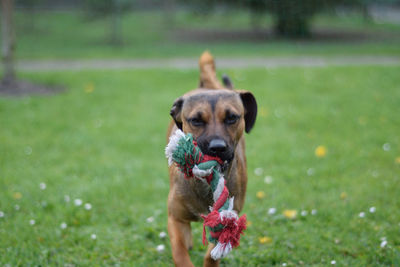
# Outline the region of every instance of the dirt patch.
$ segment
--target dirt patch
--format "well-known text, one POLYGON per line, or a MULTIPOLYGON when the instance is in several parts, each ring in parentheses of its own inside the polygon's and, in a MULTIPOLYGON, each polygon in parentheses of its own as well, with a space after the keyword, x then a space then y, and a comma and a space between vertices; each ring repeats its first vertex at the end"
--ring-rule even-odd
MULTIPOLYGON (((276 35, 271 29, 249 30, 239 30, 199 29, 178 29, 173 31, 171 35, 175 39, 187 42, 209 42, 232 41, 241 41, 260 42, 285 40, 285 39, 276 35)), ((392 32, 375 32, 351 30, 340 30, 321 28, 316 28, 311 30, 311 36, 308 38, 303 38, 295 39, 296 41, 309 42, 359 42, 372 41, 393 40, 393 38, 400 39, 399 35, 392 32)))
POLYGON ((263 42, 272 38, 273 36, 272 32, 267 30, 229 30, 207 29, 178 29, 172 33, 173 39, 182 41, 191 42, 209 42, 232 41, 242 41, 263 42))
POLYGON ((0 81, 0 95, 7 96, 17 97, 21 96, 36 95, 51 95, 59 93, 65 90, 60 86, 52 86, 36 84, 29 82, 21 80, 10 82, 0 81))

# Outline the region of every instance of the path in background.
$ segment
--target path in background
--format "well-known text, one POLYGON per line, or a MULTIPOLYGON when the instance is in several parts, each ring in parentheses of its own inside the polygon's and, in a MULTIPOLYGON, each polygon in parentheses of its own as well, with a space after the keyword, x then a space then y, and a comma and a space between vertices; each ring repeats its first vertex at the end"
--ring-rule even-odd
MULTIPOLYGON (((118 69, 139 69, 162 68, 169 68, 186 69, 197 68, 197 58, 175 58, 173 59, 104 59, 82 60, 51 60, 29 61, 18 61, 17 66, 18 70, 23 71, 37 72, 44 71, 87 70, 118 69)), ((382 65, 387 66, 396 65, 400 65, 400 57, 388 56, 339 56, 330 58, 313 56, 311 57, 280 57, 258 58, 217 58, 216 61, 219 68, 238 68, 261 67, 269 68, 298 66, 305 67, 345 66, 376 65, 382 65)))
POLYGON ((396 24, 400 24, 400 8, 398 8, 391 6, 381 6, 377 5, 373 6, 372 4, 372 6, 368 8, 368 10, 370 14, 376 22, 387 22, 396 24))

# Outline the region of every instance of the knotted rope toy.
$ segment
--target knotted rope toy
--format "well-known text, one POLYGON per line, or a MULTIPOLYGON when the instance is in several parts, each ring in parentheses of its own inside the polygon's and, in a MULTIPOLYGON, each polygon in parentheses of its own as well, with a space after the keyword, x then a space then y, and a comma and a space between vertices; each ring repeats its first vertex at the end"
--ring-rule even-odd
POLYGON ((174 162, 187 179, 195 178, 200 180, 209 184, 213 194, 213 204, 208 215, 201 215, 204 220, 203 225, 203 244, 207 244, 206 233, 206 226, 209 230, 209 236, 208 240, 216 245, 211 252, 211 256, 215 261, 226 256, 233 248, 239 246, 240 236, 246 228, 246 215, 239 217, 236 211, 233 209, 234 197, 229 197, 229 192, 226 186, 226 181, 223 175, 220 171, 223 163, 220 158, 203 154, 190 133, 184 134, 181 130, 177 130, 170 138, 165 153, 170 167, 174 162))

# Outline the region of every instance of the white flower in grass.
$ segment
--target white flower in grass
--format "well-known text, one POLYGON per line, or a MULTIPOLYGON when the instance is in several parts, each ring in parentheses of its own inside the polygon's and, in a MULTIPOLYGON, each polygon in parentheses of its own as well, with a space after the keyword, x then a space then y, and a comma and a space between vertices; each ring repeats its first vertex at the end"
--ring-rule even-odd
POLYGON ((282 263, 282 266, 287 266, 287 263, 282 263))
POLYGON ((312 209, 311 212, 312 215, 316 215, 317 214, 317 210, 316 209, 312 209))
POLYGON ((81 206, 82 204, 82 200, 80 199, 76 199, 75 198, 74 203, 76 206, 81 206))
POLYGON ((276 208, 269 208, 268 213, 270 215, 272 215, 276 213, 276 208))
POLYGON ((309 213, 305 210, 302 210, 301 212, 301 216, 305 216, 309 213))
POLYGON ((64 221, 62 224, 61 222, 60 228, 62 229, 66 229, 67 227, 67 225, 64 221))
POLYGON ((16 211, 19 211, 20 209, 20 207, 17 203, 14 207, 16 211))
POLYGON ((97 235, 95 234, 91 234, 91 236, 90 236, 92 240, 96 240, 97 239, 97 235))
POLYGON ((30 146, 26 146, 28 147, 25 147, 25 154, 27 155, 31 155, 32 153, 32 148, 30 146))
POLYGON ((43 182, 39 184, 39 186, 41 190, 45 190, 46 188, 46 184, 43 182))
POLYGON ((263 172, 263 168, 259 167, 260 168, 256 168, 254 171, 254 174, 258 176, 261 176, 263 172))
POLYGON ((162 239, 166 237, 168 235, 166 233, 162 231, 162 232, 159 233, 159 237, 162 239))
POLYGON ((380 244, 381 249, 382 248, 386 247, 387 243, 386 239, 385 241, 384 239, 380 244))
POLYGON ((280 118, 282 117, 282 112, 280 110, 276 109, 275 108, 274 113, 275 117, 280 118))
POLYGON ((64 201, 66 202, 70 202, 70 196, 68 195, 64 195, 64 201))
POLYGON ((391 145, 389 143, 385 143, 385 145, 384 143, 382 147, 384 151, 389 151, 391 149, 391 145))
POLYGON ((359 215, 360 218, 364 218, 365 216, 365 212, 360 212, 359 215))
POLYGON ((159 253, 163 252, 165 249, 165 245, 161 244, 157 246, 156 249, 159 253))
POLYGON ((264 182, 267 184, 271 184, 273 180, 274 179, 270 176, 266 176, 264 179, 264 182))
POLYGON ((336 265, 336 261, 334 260, 332 260, 331 263, 331 265, 336 265))
POLYGON ((35 226, 35 221, 36 220, 33 219, 29 220, 29 224, 33 226, 34 224, 35 226))
POLYGON ((370 207, 369 211, 370 213, 374 213, 376 210, 376 208, 374 207, 370 207))
POLYGON ((314 168, 309 168, 307 171, 307 175, 310 176, 312 176, 315 172, 314 168))
POLYGON ((85 209, 87 210, 91 210, 92 209, 92 205, 90 203, 86 203, 84 206, 85 209))
POLYGON ((154 222, 154 217, 150 216, 152 217, 148 217, 146 220, 147 223, 151 223, 154 222))
POLYGON ((100 119, 96 119, 98 120, 95 120, 94 126, 95 128, 99 128, 103 125, 103 121, 100 119))
POLYGON ((5 215, 3 211, 0 211, 0 218, 3 218, 5 215))
POLYGON ((157 209, 155 210, 154 211, 155 216, 156 215, 160 215, 162 211, 163 210, 157 209))

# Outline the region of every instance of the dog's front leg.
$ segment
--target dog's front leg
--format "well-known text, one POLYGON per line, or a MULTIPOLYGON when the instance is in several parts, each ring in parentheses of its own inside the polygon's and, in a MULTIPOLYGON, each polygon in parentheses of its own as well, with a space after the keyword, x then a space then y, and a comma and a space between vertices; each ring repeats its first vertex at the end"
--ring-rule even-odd
POLYGON ((215 267, 219 266, 219 264, 220 260, 216 260, 212 259, 211 254, 212 249, 215 247, 215 244, 214 244, 210 242, 208 246, 208 248, 204 258, 204 261, 203 266, 206 267, 215 267))
POLYGON ((191 233, 190 222, 184 222, 176 220, 172 215, 168 215, 168 230, 170 238, 173 259, 176 267, 192 267, 194 266, 191 261, 188 251, 190 244, 191 233))

